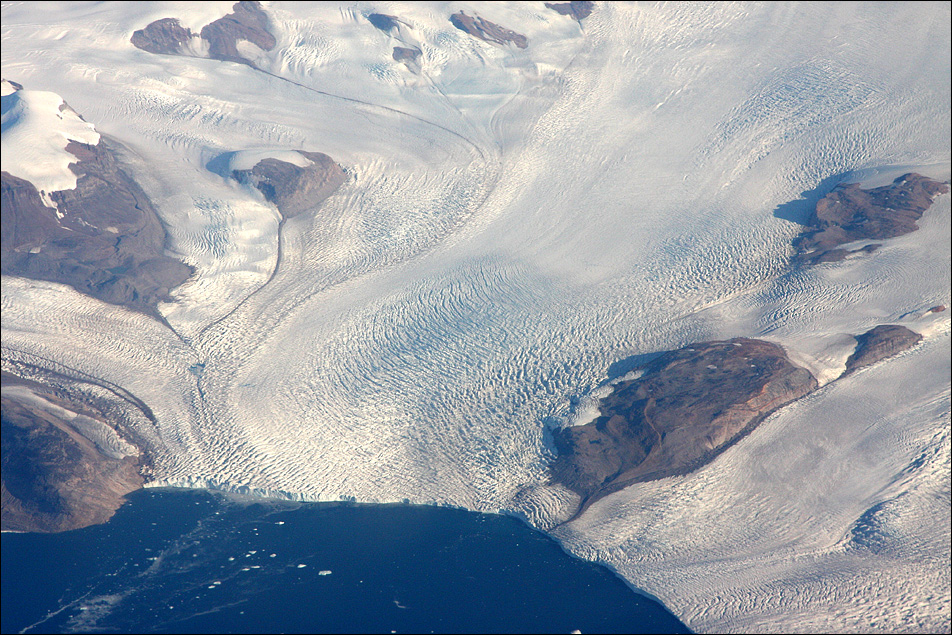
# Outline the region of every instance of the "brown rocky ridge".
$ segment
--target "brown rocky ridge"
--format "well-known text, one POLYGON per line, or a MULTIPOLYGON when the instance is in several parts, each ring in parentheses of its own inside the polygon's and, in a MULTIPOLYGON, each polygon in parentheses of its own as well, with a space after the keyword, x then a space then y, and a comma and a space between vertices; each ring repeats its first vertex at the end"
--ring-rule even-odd
POLYGON ((78 159, 68 167, 78 176, 76 189, 48 193, 56 208, 47 207, 33 183, 2 172, 2 240, 0 244, 0 263, 5 274, 66 284, 80 292, 109 303, 126 306, 158 318, 157 302, 172 300, 168 292, 189 278, 193 271, 188 265, 165 255, 166 232, 156 212, 142 190, 120 166, 114 153, 116 143, 103 137, 96 146, 70 141, 66 149, 78 159))
POLYGON ((910 173, 897 178, 892 184, 872 189, 863 189, 857 184, 841 184, 818 202, 807 223, 809 228, 793 241, 793 245, 797 250, 796 261, 807 264, 814 264, 841 260, 851 254, 876 250, 880 246, 874 243, 852 251, 838 247, 844 244, 862 240, 882 240, 896 237, 918 230, 916 222, 931 205, 935 197, 950 191, 947 185, 915 173, 910 173))
MULTIPOLYGON (((254 63, 241 55, 237 47, 239 41, 247 41, 266 51, 273 50, 277 41, 268 29, 268 18, 258 1, 242 0, 234 5, 233 12, 204 26, 198 36, 208 43, 208 57, 219 60, 236 62, 255 67, 254 63)), ((162 18, 133 33, 131 43, 139 49, 158 54, 192 55, 188 50, 186 45, 195 35, 191 30, 181 26, 177 18, 162 18)))
POLYGON ((366 16, 368 20, 374 27, 399 41, 407 46, 394 46, 392 54, 393 60, 404 64, 414 72, 419 72, 420 68, 418 61, 422 54, 422 50, 412 41, 406 41, 400 30, 400 25, 408 25, 405 21, 391 15, 376 13, 371 13, 366 16))
POLYGON ((4 372, 0 378, 0 421, 2 476, 0 480, 0 524, 3 530, 45 532, 67 531, 107 521, 124 501, 125 495, 143 485, 140 468, 144 459, 130 444, 122 442, 105 415, 90 405, 71 400, 61 393, 39 384, 4 372))
POLYGON ((409 63, 415 63, 422 54, 422 52, 418 47, 411 48, 395 46, 392 54, 394 61, 409 63))
POLYGON ((691 472, 709 462, 779 408, 815 390, 819 384, 810 372, 791 363, 781 346, 765 341, 745 338, 735 338, 730 340, 699 343, 663 354, 645 365, 641 377, 618 383, 612 393, 599 403, 600 416, 588 424, 558 429, 552 432, 558 454, 550 469, 551 478, 583 497, 577 515, 595 501, 632 484, 691 472))
POLYGON ((368 21, 377 29, 393 37, 407 46, 394 46, 392 54, 393 60, 404 64, 414 72, 419 72, 420 68, 418 61, 422 54, 422 50, 412 41, 406 41, 400 30, 400 24, 406 25, 406 22, 394 16, 385 14, 372 13, 367 16, 368 21))
POLYGON ((922 340, 922 335, 900 325, 880 325, 857 337, 857 346, 854 352, 847 360, 844 376, 865 367, 897 354, 914 346, 922 340))
POLYGON ((262 192, 266 199, 277 207, 285 220, 303 212, 315 209, 344 183, 346 176, 340 167, 328 156, 323 153, 300 151, 296 151, 311 162, 307 167, 301 167, 292 163, 272 158, 267 158, 260 161, 250 170, 234 170, 231 175, 240 182, 250 184, 262 192))
POLYGON ((556 11, 562 15, 567 15, 579 22, 590 15, 594 7, 595 2, 584 0, 572 0, 571 2, 559 3, 545 3, 546 7, 556 11))
POLYGON ((457 28, 483 41, 503 45, 511 43, 521 49, 527 48, 529 42, 525 36, 486 20, 478 16, 472 17, 461 11, 450 16, 450 22, 457 28))
POLYGON ((372 13, 367 16, 368 21, 375 27, 380 30, 388 33, 399 26, 398 25, 403 22, 396 17, 386 14, 372 13))
POLYGON ((155 54, 181 54, 184 49, 183 45, 187 44, 193 35, 189 29, 182 27, 177 18, 164 18, 153 22, 143 29, 135 31, 131 38, 131 43, 137 48, 155 54))

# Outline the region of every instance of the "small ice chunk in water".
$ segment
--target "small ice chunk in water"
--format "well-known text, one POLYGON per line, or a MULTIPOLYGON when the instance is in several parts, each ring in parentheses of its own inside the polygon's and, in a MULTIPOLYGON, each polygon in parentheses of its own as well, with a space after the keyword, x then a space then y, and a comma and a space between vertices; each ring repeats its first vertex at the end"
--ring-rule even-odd
POLYGON ((331 575, 333 571, 329 570, 321 570, 320 572, 319 570, 319 575, 322 576, 331 575))

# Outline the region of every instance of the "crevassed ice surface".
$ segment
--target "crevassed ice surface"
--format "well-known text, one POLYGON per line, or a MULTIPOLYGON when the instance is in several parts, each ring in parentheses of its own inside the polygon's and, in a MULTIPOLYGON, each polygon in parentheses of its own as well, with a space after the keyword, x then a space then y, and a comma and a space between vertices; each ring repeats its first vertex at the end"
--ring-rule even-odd
POLYGON ((579 555, 606 562, 698 630, 948 630, 950 606, 950 318, 926 309, 950 302, 950 196, 941 196, 914 233, 891 241, 873 255, 796 272, 788 267, 789 242, 799 231, 785 206, 833 177, 879 186, 906 171, 950 178, 950 10, 949 4, 600 4, 581 25, 536 3, 267 3, 277 48, 254 59, 264 71, 205 59, 151 55, 129 45, 130 33, 157 18, 179 17, 194 30, 230 11, 228 3, 3 4, 3 76, 34 90, 55 91, 99 131, 122 142, 125 159, 170 228, 170 249, 199 270, 162 310, 180 338, 159 323, 51 284, 3 277, 4 358, 46 358, 122 386, 152 407, 159 425, 148 431, 159 482, 238 488, 315 500, 410 501, 519 513, 579 555), (856 334, 882 323, 901 323, 926 335, 921 346, 824 388, 773 416, 751 435, 695 474, 632 487, 601 500, 571 524, 557 525, 574 511, 576 496, 547 482, 547 427, 577 421, 614 362, 700 340, 744 335, 776 340, 826 384, 842 371, 856 334), (312 217, 285 222, 261 197, 204 167, 223 151, 281 152, 298 148, 327 153, 345 167, 351 179, 312 217), (485 44, 452 27, 447 18, 460 8, 528 36, 526 51, 485 44), (420 75, 390 58, 395 41, 366 22, 370 11, 406 20, 400 38, 424 51, 420 75))

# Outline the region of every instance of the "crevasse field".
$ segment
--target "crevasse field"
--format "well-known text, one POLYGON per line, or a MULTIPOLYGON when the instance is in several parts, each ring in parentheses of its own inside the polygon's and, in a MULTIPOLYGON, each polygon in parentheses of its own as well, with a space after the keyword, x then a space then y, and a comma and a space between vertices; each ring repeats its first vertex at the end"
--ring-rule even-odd
MULTIPOLYGON (((175 332, 151 318, 91 299, 61 285, 2 277, 2 355, 111 382, 149 405, 157 424, 140 416, 137 430, 155 458, 154 483, 219 488, 311 500, 404 501, 513 513, 554 535, 572 553, 607 564, 698 631, 947 631, 950 627, 950 312, 926 313, 950 300, 950 196, 941 195, 920 222, 920 231, 890 241, 871 255, 804 269, 789 265, 790 242, 814 202, 840 180, 879 186, 910 170, 943 180, 950 178, 950 5, 946 3, 599 4, 582 25, 537 3, 264 2, 278 45, 270 52, 243 46, 263 72, 241 64, 150 54, 130 45, 131 33, 158 18, 176 17, 193 30, 230 12, 232 3, 9 3, 2 11, 2 75, 29 90, 55 92, 96 129, 70 122, 83 135, 101 134, 123 144, 122 157, 169 227, 169 250, 198 270, 160 309, 175 332), (776 341, 827 386, 775 414, 717 460, 693 474, 637 485, 601 500, 570 524, 578 496, 548 482, 549 427, 587 422, 623 359, 733 335, 776 341), (258 193, 205 168, 224 151, 276 156, 294 149, 325 152, 345 168, 350 180, 316 212, 286 221, 258 193), (837 382, 858 334, 883 323, 902 324, 926 336, 919 347, 837 382), (451 26, 448 15, 462 9, 528 36, 527 50, 484 43, 451 26), (390 58, 393 45, 423 50, 419 74, 390 58), (407 21, 392 38, 366 21, 371 11, 407 21)), ((39 169, 14 147, 4 125, 3 170, 39 169)), ((36 123, 16 134, 24 148, 50 128, 36 123)))

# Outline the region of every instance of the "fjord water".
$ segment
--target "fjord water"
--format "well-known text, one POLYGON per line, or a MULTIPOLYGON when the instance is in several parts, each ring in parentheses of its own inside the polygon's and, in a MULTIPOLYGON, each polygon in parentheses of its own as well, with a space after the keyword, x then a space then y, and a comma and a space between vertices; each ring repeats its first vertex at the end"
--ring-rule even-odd
POLYGON ((568 556, 552 539, 511 517, 445 508, 403 505, 295 504, 258 499, 239 500, 202 490, 152 490, 136 491, 108 524, 54 535, 4 533, 2 539, 2 632, 573 632, 689 632, 684 625, 658 603, 633 591, 608 569, 568 556))

